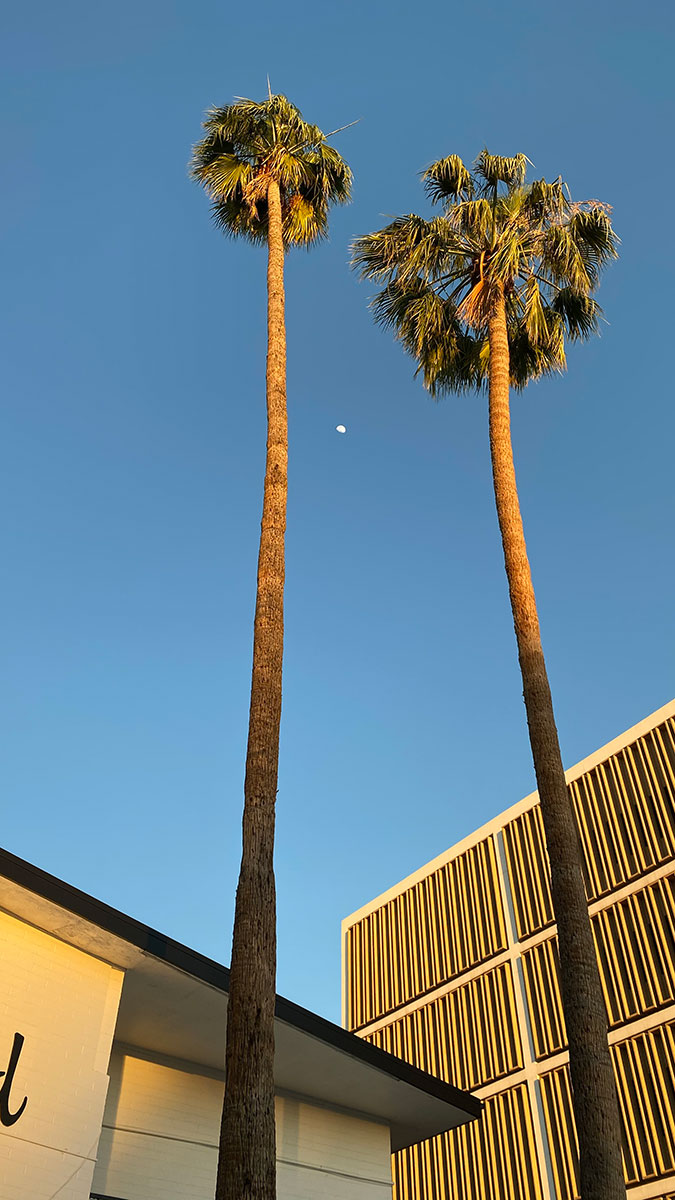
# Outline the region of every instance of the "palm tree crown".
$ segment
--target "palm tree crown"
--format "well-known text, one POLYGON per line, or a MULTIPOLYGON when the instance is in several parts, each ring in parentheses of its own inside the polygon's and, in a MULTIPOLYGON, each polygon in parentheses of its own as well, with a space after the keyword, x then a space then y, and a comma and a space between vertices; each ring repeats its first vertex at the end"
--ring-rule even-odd
POLYGON ((260 103, 241 98, 231 105, 211 109, 203 125, 207 135, 194 147, 190 167, 191 176, 203 184, 213 201, 212 213, 218 226, 230 236, 243 236, 255 242, 266 242, 268 230, 268 189, 271 179, 279 183, 282 205, 284 246, 309 245, 327 235, 328 213, 331 204, 349 201, 352 177, 350 169, 319 128, 304 121, 299 110, 283 95, 274 95, 260 103))
POLYGON ((431 393, 479 389, 488 382, 489 355, 487 325, 497 294, 504 295, 509 339, 511 384, 519 389, 539 377, 565 368, 565 338, 584 339, 596 332, 601 309, 593 297, 603 263, 617 256, 617 238, 612 229, 608 206, 596 201, 573 203, 562 178, 525 183, 528 159, 522 153, 510 158, 480 152, 471 173, 456 154, 435 162, 422 175, 431 203, 443 205, 443 215, 427 220, 412 214, 398 218, 379 231, 355 240, 352 261, 363 277, 386 283, 372 304, 377 321, 393 328, 406 350, 417 359, 426 386, 431 393))

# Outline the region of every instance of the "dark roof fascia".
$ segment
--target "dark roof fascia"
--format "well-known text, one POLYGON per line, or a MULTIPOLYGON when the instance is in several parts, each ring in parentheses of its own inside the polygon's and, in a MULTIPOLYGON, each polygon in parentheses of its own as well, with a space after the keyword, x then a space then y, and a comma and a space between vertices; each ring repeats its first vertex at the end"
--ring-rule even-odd
POLYGON ((471 1094, 458 1088, 411 1065, 353 1033, 285 998, 277 996, 276 1011, 277 1018, 377 1069, 385 1072, 397 1079, 460 1109, 473 1117, 479 1117, 483 1109, 483 1102, 471 1094))
MULTIPOLYGON (((4 877, 126 942, 224 992, 229 992, 229 969, 211 959, 117 910, 0 847, 0 872, 4 877)), ((300 1005, 277 995, 275 1013, 278 1019, 389 1075, 465 1112, 472 1117, 480 1116, 484 1104, 476 1097, 422 1071, 300 1005)))
POLYGON ((5 850, 0 847, 0 874, 44 899, 92 923, 101 929, 187 973, 191 974, 225 992, 229 990, 229 969, 142 923, 5 850))

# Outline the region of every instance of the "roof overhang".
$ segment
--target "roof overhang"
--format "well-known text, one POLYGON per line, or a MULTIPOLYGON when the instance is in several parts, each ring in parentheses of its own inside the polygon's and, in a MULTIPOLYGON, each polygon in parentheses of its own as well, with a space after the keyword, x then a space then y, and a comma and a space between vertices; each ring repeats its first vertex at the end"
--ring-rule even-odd
MULTIPOLYGON (((136 921, 6 851, 0 850, 0 908, 66 942, 126 971, 115 1036, 117 1042, 223 1073, 229 970, 218 963, 136 921)), ((478 1117, 483 1106, 477 1098, 415 1068, 306 1009, 278 996, 276 1002, 275 1043, 275 1083, 278 1091, 360 1115, 390 1125, 393 1152, 478 1117)))

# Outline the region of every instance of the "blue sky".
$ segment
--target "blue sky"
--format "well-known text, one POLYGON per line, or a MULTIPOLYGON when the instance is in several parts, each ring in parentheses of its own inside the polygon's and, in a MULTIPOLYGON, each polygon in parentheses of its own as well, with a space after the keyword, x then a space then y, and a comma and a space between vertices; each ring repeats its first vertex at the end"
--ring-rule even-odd
POLYGON ((3 846, 214 957, 228 961, 238 860, 256 560, 264 453, 265 251, 227 242, 209 223, 207 200, 187 178, 186 163, 205 108, 240 95, 263 97, 266 75, 324 130, 361 118, 337 143, 355 171, 354 203, 334 213, 330 243, 287 263, 290 443, 286 664, 278 813, 279 991, 336 1020, 339 1014, 339 921, 347 914, 533 789, 533 777, 490 482, 484 397, 430 401, 390 335, 372 326, 368 290, 347 271, 349 241, 401 212, 427 211, 418 173, 446 153, 527 153, 539 175, 565 175, 575 197, 610 202, 623 248, 600 289, 607 320, 601 339, 571 352, 567 377, 540 384, 514 400, 513 425, 521 499, 565 762, 569 766, 673 697, 673 385, 668 373, 673 249, 657 210, 672 193, 672 97, 667 86, 672 7, 660 2, 420 4, 346 2, 295 10, 263 0, 250 8, 205 2, 128 0, 112 5, 38 2, 9 12, 3 37, 4 301, 0 435, 1 658, 3 846))

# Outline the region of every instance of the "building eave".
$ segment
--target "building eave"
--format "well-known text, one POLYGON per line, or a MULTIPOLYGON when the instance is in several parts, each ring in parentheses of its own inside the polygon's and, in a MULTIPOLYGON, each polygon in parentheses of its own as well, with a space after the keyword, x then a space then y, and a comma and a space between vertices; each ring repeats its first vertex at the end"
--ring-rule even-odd
MULTIPOLYGON (((126 978, 118 1022, 118 1037, 126 1044, 195 1062, 207 1069, 222 1070, 229 970, 215 961, 115 909, 16 856, 0 848, 0 908, 81 949, 126 970, 126 978)), ((479 1099, 408 1064, 286 998, 277 995, 275 1076, 279 1089, 306 1097, 312 1101, 358 1112, 390 1126, 394 1151, 478 1117, 483 1107, 479 1099)))

